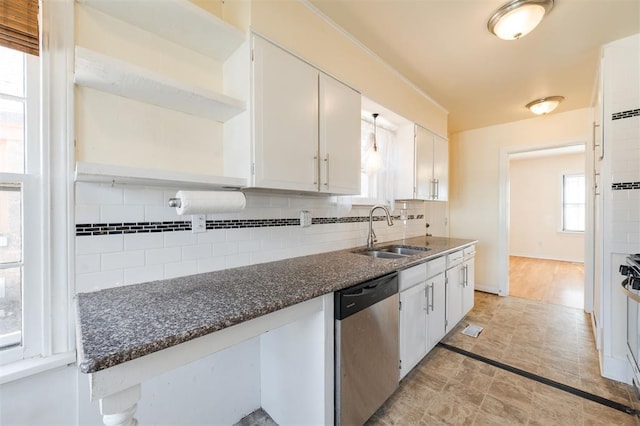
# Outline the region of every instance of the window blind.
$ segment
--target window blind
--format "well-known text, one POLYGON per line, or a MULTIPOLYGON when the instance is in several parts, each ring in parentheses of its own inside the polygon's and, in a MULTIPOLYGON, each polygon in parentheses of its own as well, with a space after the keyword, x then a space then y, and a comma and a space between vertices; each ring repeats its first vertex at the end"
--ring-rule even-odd
POLYGON ((0 0, 0 45, 34 55, 39 55, 38 0, 0 0))

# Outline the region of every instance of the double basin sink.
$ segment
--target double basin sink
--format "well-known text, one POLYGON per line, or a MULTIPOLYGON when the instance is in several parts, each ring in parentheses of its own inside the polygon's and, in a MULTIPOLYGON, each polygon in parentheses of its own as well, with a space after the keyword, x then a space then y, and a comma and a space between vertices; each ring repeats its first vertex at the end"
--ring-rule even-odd
POLYGON ((376 258, 391 259, 395 259, 407 257, 419 254, 423 254, 431 249, 427 248, 399 245, 390 245, 388 246, 378 247, 374 249, 356 251, 355 253, 376 258))

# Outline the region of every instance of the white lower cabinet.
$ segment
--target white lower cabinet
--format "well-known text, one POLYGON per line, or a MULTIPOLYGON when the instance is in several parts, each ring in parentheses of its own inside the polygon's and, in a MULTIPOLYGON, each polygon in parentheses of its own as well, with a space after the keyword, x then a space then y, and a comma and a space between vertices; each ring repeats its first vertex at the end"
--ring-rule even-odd
POLYGON ((400 298, 400 380, 442 339, 445 334, 445 258, 443 257, 399 272, 400 298))
POLYGON ((464 316, 474 307, 474 297, 475 283, 474 274, 475 270, 474 263, 475 247, 471 245, 471 247, 464 249, 464 261, 462 265, 463 272, 462 301, 462 310, 464 316))
POLYGON ((445 321, 445 304, 446 300, 445 281, 445 274, 441 273, 436 276, 428 280, 426 285, 427 299, 427 352, 434 348, 437 344, 446 334, 445 321))
POLYGON ((426 292, 426 281, 400 293, 400 378, 404 377, 427 353, 427 324, 426 311, 427 301, 425 296, 426 292))
POLYGON ((474 306, 474 246, 447 255, 446 286, 446 332, 450 332, 474 306))

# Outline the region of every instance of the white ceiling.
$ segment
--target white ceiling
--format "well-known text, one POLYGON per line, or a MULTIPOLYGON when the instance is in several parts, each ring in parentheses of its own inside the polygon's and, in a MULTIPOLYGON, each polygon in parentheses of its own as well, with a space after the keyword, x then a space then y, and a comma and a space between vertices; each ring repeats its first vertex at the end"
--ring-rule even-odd
POLYGON ((489 33, 485 25, 492 13, 508 0, 308 0, 311 4, 379 56, 449 111, 449 133, 534 117, 523 105, 534 99, 560 94, 566 98, 555 112, 561 112, 590 106, 595 82, 600 45, 640 32, 640 0, 556 0, 554 7, 538 28, 520 40, 504 41, 489 33))

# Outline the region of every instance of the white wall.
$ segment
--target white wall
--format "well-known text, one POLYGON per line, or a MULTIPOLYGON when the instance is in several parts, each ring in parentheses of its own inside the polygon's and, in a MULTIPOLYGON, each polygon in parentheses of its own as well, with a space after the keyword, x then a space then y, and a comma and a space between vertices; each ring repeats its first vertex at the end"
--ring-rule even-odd
POLYGON ((584 174, 585 164, 585 154, 569 154, 529 158, 521 158, 511 159, 509 166, 510 207, 509 228, 509 254, 515 256, 578 262, 584 262, 584 233, 562 232, 562 176, 566 174, 584 174))
POLYGON ((499 289, 498 268, 499 261, 498 256, 500 224, 499 199, 500 191, 500 157, 508 150, 520 151, 579 142, 588 142, 591 138, 592 108, 582 109, 472 130, 453 134, 450 141, 450 174, 451 188, 449 201, 450 217, 450 236, 464 238, 469 237, 479 240, 476 253, 476 288, 499 289))

